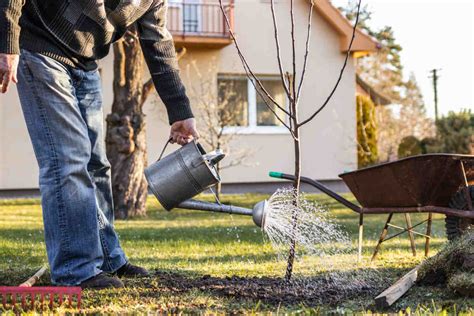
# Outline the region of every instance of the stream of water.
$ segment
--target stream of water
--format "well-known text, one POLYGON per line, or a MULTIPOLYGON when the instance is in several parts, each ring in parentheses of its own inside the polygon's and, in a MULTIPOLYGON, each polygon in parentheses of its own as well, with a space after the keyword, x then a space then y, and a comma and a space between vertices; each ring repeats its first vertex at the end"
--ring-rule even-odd
POLYGON ((266 217, 263 229, 264 233, 278 254, 279 260, 286 261, 291 240, 296 240, 296 246, 295 269, 305 267, 303 271, 295 271, 297 277, 292 280, 303 287, 315 287, 314 280, 307 276, 316 275, 324 276, 325 286, 331 285, 334 289, 345 291, 358 291, 374 287, 379 280, 380 276, 376 269, 365 266, 357 267, 356 250, 345 228, 338 224, 327 208, 307 199, 304 193, 297 195, 293 187, 279 189, 270 197, 266 210, 266 217), (298 215, 298 221, 295 230, 293 223, 293 215, 295 211, 298 215), (299 202, 297 207, 294 202, 297 197, 299 202))
POLYGON ((290 187, 278 189, 270 198, 266 209, 266 215, 265 224, 263 230, 275 249, 279 252, 288 250, 288 246, 292 240, 296 240, 299 255, 316 255, 321 256, 330 255, 343 250, 351 246, 349 237, 345 230, 338 225, 335 220, 330 214, 328 209, 314 202, 308 200, 303 193, 297 195, 294 189, 290 187), (297 224, 295 229, 293 223, 293 214, 297 212, 297 224), (293 203, 298 198, 298 203, 293 203))

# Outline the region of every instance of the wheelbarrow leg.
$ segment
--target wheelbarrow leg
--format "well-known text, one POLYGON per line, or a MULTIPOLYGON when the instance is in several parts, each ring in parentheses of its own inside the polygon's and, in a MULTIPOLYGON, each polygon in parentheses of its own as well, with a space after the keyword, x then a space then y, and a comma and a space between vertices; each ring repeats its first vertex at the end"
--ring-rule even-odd
POLYGON ((410 213, 404 213, 407 225, 407 228, 411 246, 413 256, 416 257, 416 248, 415 244, 414 235, 412 231, 412 225, 411 218, 409 214, 410 213))
POLYGON ((428 214, 427 225, 426 233, 425 248, 425 256, 428 257, 430 248, 431 231, 432 219, 432 213, 430 213, 428 214))
POLYGON ((359 230, 358 249, 358 262, 361 262, 362 258, 362 247, 363 239, 364 219, 364 215, 361 211, 359 218, 359 230))
POLYGON ((390 213, 387 219, 376 246, 374 252, 372 256, 371 261, 373 261, 376 259, 378 252, 380 249, 381 245, 383 242, 386 236, 387 236, 389 225, 393 216, 393 213, 390 213))

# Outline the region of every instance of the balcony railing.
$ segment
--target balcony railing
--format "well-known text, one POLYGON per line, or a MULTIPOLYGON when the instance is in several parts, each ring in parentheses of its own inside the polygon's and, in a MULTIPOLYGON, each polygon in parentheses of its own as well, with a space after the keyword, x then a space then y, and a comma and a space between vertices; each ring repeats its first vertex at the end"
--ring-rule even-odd
MULTIPOLYGON (((169 1, 167 26, 177 44, 188 44, 226 45, 231 42, 229 31, 220 7, 218 3, 204 3, 188 2, 185 0, 176 2, 169 1)), ((234 18, 233 9, 233 2, 223 5, 232 27, 234 18)))

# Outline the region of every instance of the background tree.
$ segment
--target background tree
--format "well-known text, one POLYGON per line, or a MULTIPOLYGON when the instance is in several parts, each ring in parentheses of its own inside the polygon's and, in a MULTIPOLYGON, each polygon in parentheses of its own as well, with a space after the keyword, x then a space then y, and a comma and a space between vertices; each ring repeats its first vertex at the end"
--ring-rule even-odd
POLYGON ((378 162, 377 137, 377 127, 375 113, 375 105, 369 97, 361 95, 357 95, 356 100, 357 122, 357 133, 358 155, 358 167, 360 168, 368 166, 378 162))
MULTIPOLYGON (((360 77, 378 92, 387 97, 395 103, 399 103, 401 99, 401 90, 404 84, 403 75, 403 68, 400 55, 402 48, 396 41, 393 30, 390 26, 385 26, 381 29, 376 31, 371 28, 369 24, 372 13, 368 10, 368 6, 366 5, 360 9, 358 27, 377 40, 380 44, 380 48, 378 52, 358 59, 356 70, 360 77)), ((349 21, 354 21, 357 14, 357 1, 348 1, 347 7, 340 7, 339 9, 346 17, 349 21)))
POLYGON ((435 129, 434 122, 431 118, 427 117, 421 94, 414 76, 410 76, 409 80, 405 84, 407 88, 402 92, 405 94, 401 100, 402 105, 384 106, 377 106, 376 111, 377 123, 379 127, 377 130, 377 138, 379 154, 379 161, 390 161, 398 158, 397 152, 402 139, 406 137, 412 136, 418 139, 423 139, 427 140, 435 136, 435 129))
POLYGON ((113 100, 111 113, 107 117, 107 131, 106 135, 107 155, 112 167, 112 185, 115 217, 121 219, 146 214, 147 183, 143 172, 147 163, 147 153, 145 119, 143 108, 145 101, 155 88, 151 79, 143 83, 144 60, 135 28, 131 28, 120 41, 113 45, 114 59, 113 100))
MULTIPOLYGON (((405 81, 400 54, 403 48, 397 43, 393 29, 389 26, 385 26, 379 30, 373 30, 369 25, 371 13, 365 5, 361 10, 359 27, 375 38, 381 44, 381 48, 377 53, 360 58, 357 63, 356 70, 363 80, 378 92, 392 100, 393 106, 376 106, 376 115, 379 128, 377 133, 379 161, 389 161, 397 158, 397 148, 404 137, 413 136, 419 139, 435 136, 434 121, 427 117, 422 95, 414 75, 410 74, 409 78, 405 81)), ((350 1, 345 8, 339 8, 349 20, 354 20, 358 3, 350 1)))
POLYGON ((126 218, 137 215, 142 215, 146 213, 145 205, 147 193, 147 184, 143 172, 146 165, 146 156, 147 152, 146 141, 145 118, 142 108, 147 96, 145 87, 142 81, 143 73, 143 59, 139 42, 136 38, 135 33, 131 31, 125 35, 123 39, 114 44, 114 68, 113 91, 114 95, 111 113, 107 117, 107 134, 106 138, 107 148, 107 155, 112 166, 112 183, 115 213, 116 218, 126 218))
MULTIPOLYGON (((221 149, 230 159, 224 160, 216 165, 217 172, 240 165, 252 165, 245 161, 253 152, 248 148, 234 148, 230 146, 236 134, 226 131, 229 127, 239 125, 239 119, 246 113, 243 113, 244 107, 240 105, 244 102, 244 98, 236 92, 235 86, 227 82, 219 82, 216 75, 217 69, 214 65, 207 68, 208 75, 203 75, 197 66, 195 60, 188 65, 187 71, 189 79, 199 83, 191 86, 189 93, 197 110, 198 120, 201 128, 207 132, 201 134, 200 142, 206 144, 212 149, 221 149)), ((220 181, 216 186, 216 195, 220 198, 221 188, 220 181)))
POLYGON ((474 114, 469 110, 463 110, 458 113, 452 111, 446 116, 441 117, 436 123, 437 131, 437 135, 436 139, 437 145, 437 151, 441 152, 463 154, 474 154, 473 147, 474 149, 474 114))

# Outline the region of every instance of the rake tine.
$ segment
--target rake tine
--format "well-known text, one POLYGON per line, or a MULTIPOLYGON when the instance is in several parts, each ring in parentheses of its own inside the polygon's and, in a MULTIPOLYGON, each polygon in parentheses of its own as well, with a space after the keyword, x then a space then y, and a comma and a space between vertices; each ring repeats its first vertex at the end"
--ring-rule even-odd
POLYGON ((81 292, 79 292, 79 294, 77 296, 77 308, 80 309, 81 307, 81 292))
POLYGON ((23 309, 27 308, 26 307, 26 293, 22 293, 20 294, 21 300, 21 304, 23 309))
POLYGON ((53 309, 54 305, 54 294, 50 293, 49 295, 49 299, 50 303, 49 302, 50 309, 53 309))
POLYGON ((36 296, 33 292, 31 295, 31 309, 34 309, 35 302, 35 298, 36 296))
POLYGON ((72 302, 73 302, 72 298, 73 294, 68 294, 67 297, 68 303, 70 308, 71 306, 72 308, 72 302))
POLYGON ((40 304, 41 308, 43 308, 44 300, 45 296, 44 293, 41 293, 40 298, 40 304))
POLYGON ((2 304, 5 309, 6 307, 6 294, 2 294, 4 293, 0 294, 2 295, 2 304))
POLYGON ((58 294, 59 298, 59 305, 60 307, 63 303, 63 294, 61 293, 58 294))

